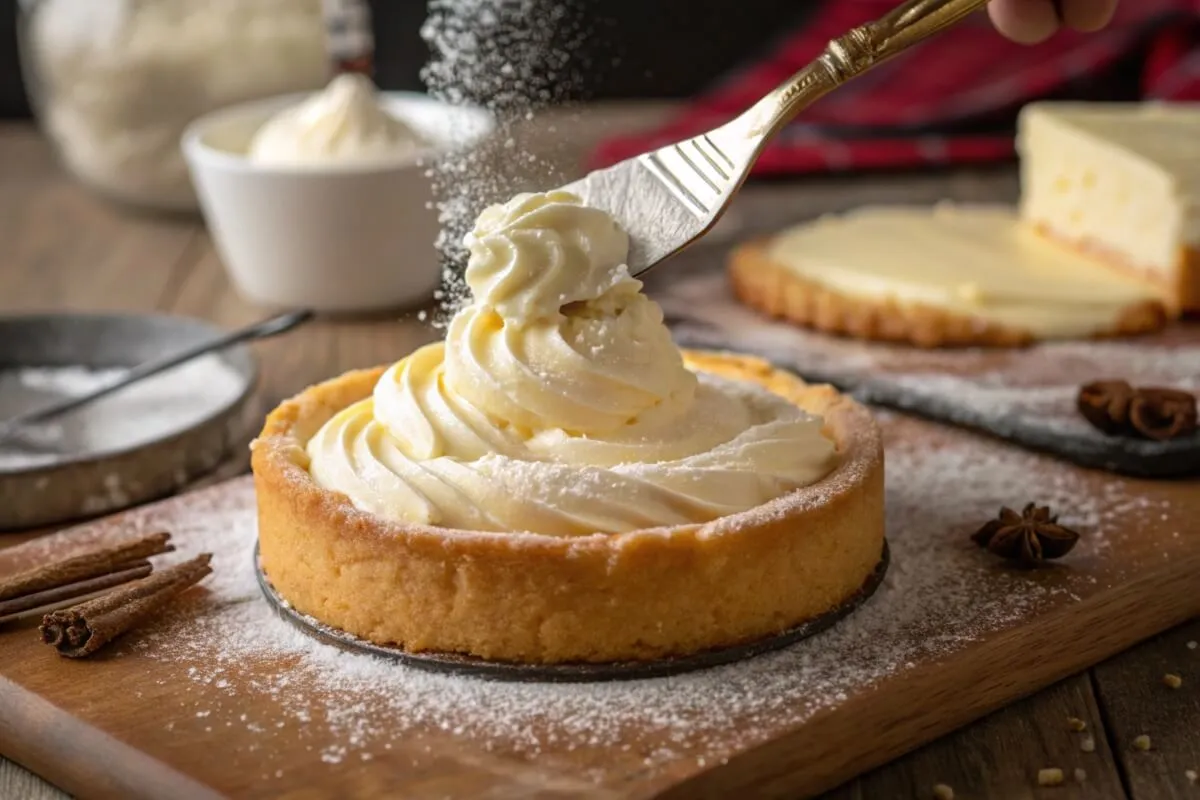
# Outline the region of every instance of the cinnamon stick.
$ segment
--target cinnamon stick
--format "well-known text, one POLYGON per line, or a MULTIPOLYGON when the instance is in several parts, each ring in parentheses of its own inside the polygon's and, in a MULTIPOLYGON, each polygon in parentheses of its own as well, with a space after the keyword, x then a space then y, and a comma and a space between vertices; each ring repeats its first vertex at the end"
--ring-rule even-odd
POLYGON ((13 598, 5 601, 0 601, 0 626, 26 614, 30 609, 41 609, 42 613, 79 604, 88 596, 150 575, 153 568, 147 560, 130 563, 120 571, 13 598))
POLYGON ((211 573, 211 553, 205 553, 189 561, 181 563, 114 590, 103 596, 67 609, 55 611, 45 616, 40 630, 43 641, 55 647, 61 655, 76 658, 91 655, 110 641, 152 617, 173 598, 211 573))
POLYGON ((149 535, 139 539, 101 548, 38 567, 0 580, 0 602, 124 570, 130 563, 173 550, 173 546, 167 543, 170 537, 170 533, 162 532, 149 535))

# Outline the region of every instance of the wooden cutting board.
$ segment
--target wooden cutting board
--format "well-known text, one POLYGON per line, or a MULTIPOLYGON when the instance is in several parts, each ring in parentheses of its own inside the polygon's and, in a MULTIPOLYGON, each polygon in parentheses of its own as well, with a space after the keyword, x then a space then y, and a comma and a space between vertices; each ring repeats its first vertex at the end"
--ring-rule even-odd
POLYGON ((1086 470, 970 433, 882 411, 888 454, 888 521, 893 563, 884 586, 870 602, 829 631, 776 654, 671 679, 585 685, 503 684, 423 673, 315 643, 272 615, 255 588, 251 557, 254 544, 253 490, 245 478, 0 552, 0 574, 104 539, 159 527, 174 531, 178 558, 213 549, 215 573, 156 626, 129 635, 89 661, 67 661, 40 644, 32 627, 0 631, 0 751, 75 794, 132 798, 236 796, 643 798, 800 797, 826 789, 1200 612, 1200 481, 1152 482, 1086 470), (1013 569, 969 543, 968 534, 1002 504, 1019 506, 1033 499, 1050 505, 1083 534, 1080 544, 1060 564, 1033 571, 1013 569))

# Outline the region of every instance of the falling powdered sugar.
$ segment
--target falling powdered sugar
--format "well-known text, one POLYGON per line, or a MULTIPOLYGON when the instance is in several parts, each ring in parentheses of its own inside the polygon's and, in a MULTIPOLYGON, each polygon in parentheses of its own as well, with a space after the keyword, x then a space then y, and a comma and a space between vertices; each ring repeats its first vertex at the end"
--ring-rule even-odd
POLYGON ((432 54, 422 74, 431 95, 454 105, 469 104, 485 108, 494 116, 495 130, 488 140, 474 147, 454 149, 429 165, 441 226, 437 244, 444 263, 443 285, 438 294, 441 310, 432 322, 440 328, 470 295, 463 281, 466 253, 461 243, 481 209, 525 191, 543 190, 563 182, 552 146, 541 148, 537 153, 520 151, 516 128, 531 119, 537 110, 575 98, 591 66, 580 53, 591 28, 578 0, 431 0, 422 34, 432 54))
MULTIPOLYGON (((872 685, 964 649, 973 642, 1108 585, 1115 576, 1104 555, 1130 515, 1169 517, 1170 507, 1126 488, 1123 481, 1072 469, 1015 448, 884 413, 887 435, 888 531, 893 561, 882 589, 866 605, 828 631, 784 650, 726 666, 663 679, 585 684, 499 683, 425 672, 321 644, 277 618, 259 594, 252 566, 255 539, 253 491, 245 481, 134 513, 134 529, 170 528, 183 558, 203 550, 217 553, 207 596, 194 595, 175 617, 118 645, 125 655, 154 660, 166 674, 187 674, 178 708, 163 707, 165 726, 202 712, 263 736, 264 753, 276 729, 299 729, 313 744, 313 758, 329 764, 374 757, 396 745, 447 738, 524 758, 550 758, 565 752, 595 767, 590 777, 599 781, 606 753, 617 747, 637 754, 646 770, 662 769, 681 758, 714 764, 833 708, 872 685), (1002 505, 1018 505, 1032 499, 1050 505, 1085 536, 1061 569, 1032 572, 1011 571, 967 541, 967 534, 1002 505)), ((111 536, 115 528, 102 525, 70 535, 85 541, 111 536)), ((48 548, 53 542, 44 539, 25 548, 48 548)))

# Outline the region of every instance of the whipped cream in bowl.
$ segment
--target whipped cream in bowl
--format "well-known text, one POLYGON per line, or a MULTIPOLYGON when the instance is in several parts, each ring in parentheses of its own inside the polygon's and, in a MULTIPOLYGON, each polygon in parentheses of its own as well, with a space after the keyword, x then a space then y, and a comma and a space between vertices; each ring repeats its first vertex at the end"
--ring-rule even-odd
POLYGON ((346 73, 333 79, 325 90, 275 114, 260 127, 249 144, 247 155, 254 164, 301 167, 320 167, 337 164, 377 164, 414 161, 432 149, 431 143, 411 124, 388 109, 370 79, 358 73, 346 73))
POLYGON ((365 76, 346 74, 335 77, 323 91, 307 95, 291 95, 228 107, 196 120, 183 135, 182 145, 214 243, 237 291, 251 303, 272 308, 308 307, 331 313, 357 313, 409 307, 426 301, 440 282, 440 262, 434 243, 440 227, 426 163, 441 153, 474 146, 492 133, 492 117, 480 108, 450 105, 418 93, 379 91, 365 76))

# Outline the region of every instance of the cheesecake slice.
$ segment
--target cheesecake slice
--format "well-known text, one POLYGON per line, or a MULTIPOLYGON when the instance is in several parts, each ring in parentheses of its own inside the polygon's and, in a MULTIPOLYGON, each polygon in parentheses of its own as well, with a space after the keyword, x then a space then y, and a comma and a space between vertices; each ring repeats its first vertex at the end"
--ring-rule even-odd
POLYGON ((1043 102, 1026 106, 1020 115, 1017 145, 1021 161, 1021 218, 1041 233, 1086 252, 1142 278, 1157 289, 1172 311, 1200 311, 1200 104, 1043 102))

